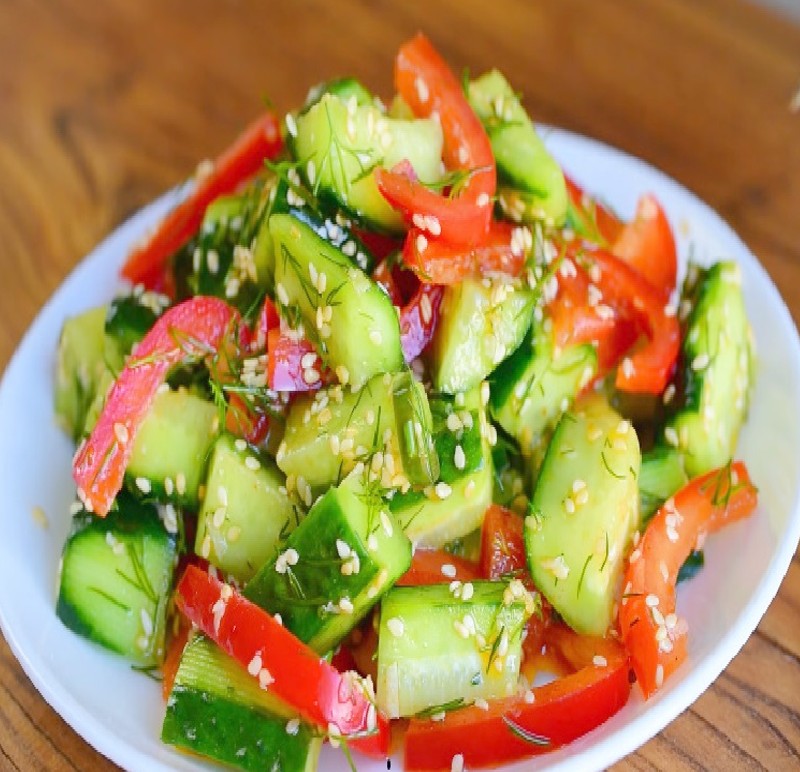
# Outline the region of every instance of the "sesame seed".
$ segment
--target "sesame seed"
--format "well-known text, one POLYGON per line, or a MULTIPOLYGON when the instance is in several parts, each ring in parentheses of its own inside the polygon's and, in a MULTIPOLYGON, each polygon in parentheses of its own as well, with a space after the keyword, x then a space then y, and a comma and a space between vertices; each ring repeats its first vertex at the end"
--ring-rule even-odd
POLYGON ((473 596, 474 592, 474 588, 471 582, 466 582, 461 589, 461 599, 464 601, 469 601, 473 596))
POLYGON ((671 543, 675 543, 679 540, 679 536, 675 528, 667 526, 666 530, 666 534, 671 543))
POLYGON ((691 364, 692 369, 696 371, 700 371, 704 369, 708 366, 709 362, 709 357, 707 353, 701 353, 694 358, 691 364))
POLYGON ((209 250, 206 257, 208 270, 212 274, 217 274, 219 270, 219 257, 218 253, 214 250, 209 250))
POLYGON ((432 317, 432 307, 430 299, 427 294, 422 294, 420 302, 420 308, 422 319, 425 324, 429 324, 432 317))
POLYGON ((154 627, 153 626, 153 621, 151 616, 147 609, 141 607, 140 612, 140 618, 142 625, 143 632, 148 638, 152 635, 154 627))
POLYGON ((679 447, 679 439, 678 434, 674 427, 669 426, 664 429, 664 433, 665 441, 669 444, 675 447, 679 447))
POLYGON ((471 498, 475 490, 476 485, 474 480, 470 480, 467 484, 464 491, 465 498, 471 498))
POLYGON ((481 403, 484 408, 488 405, 490 398, 490 384, 486 381, 482 381, 480 388, 480 393, 481 403))
POLYGON ((663 685, 664 675, 664 669, 662 664, 658 664, 656 668, 655 675, 655 684, 658 689, 663 685))
POLYGON ((320 379, 320 374, 318 370, 312 367, 307 368, 303 369, 303 379, 306 384, 311 385, 317 383, 320 379))
POLYGON ((226 511, 225 507, 219 507, 214 513, 212 520, 212 524, 215 528, 219 529, 224 523, 226 516, 226 511))
POLYGON ((462 470, 465 468, 466 462, 466 457, 463 449, 461 445, 457 444, 455 448, 454 455, 454 464, 457 470, 462 470))
POLYGON ((338 556, 343 559, 350 557, 352 551, 349 545, 341 539, 337 539, 335 543, 336 548, 338 556))
POLYGON ((135 480, 135 485, 141 492, 145 494, 149 494, 152 488, 150 480, 146 478, 142 477, 137 477, 135 480))
POLYGON ((449 497, 452 493, 452 489, 446 482, 440 482, 435 485, 434 490, 438 498, 443 500, 449 497))
POLYGON ((565 511, 569 514, 574 514, 576 510, 575 503, 571 497, 564 498, 563 504, 565 511))
POLYGON ((484 207, 488 205, 490 201, 490 197, 489 197, 488 193, 484 192, 479 194, 476 200, 476 204, 480 207, 484 207))
POLYGON ((259 461, 253 456, 247 456, 245 459, 245 466, 252 471, 258 470, 261 466, 259 461))
POLYGON ((339 381, 342 385, 346 385, 349 380, 349 371, 344 365, 340 365, 336 367, 335 373, 339 381))
POLYGON ((287 734, 292 736, 297 735, 300 727, 300 721, 297 717, 293 719, 289 720, 286 724, 285 730, 287 734))
POLYGON ((129 434, 126 426, 122 423, 118 422, 114 424, 114 433, 118 441, 122 445, 126 445, 129 440, 129 434))
POLYGON ((208 559, 210 555, 211 547, 211 541, 210 537, 207 533, 201 544, 201 548, 200 552, 202 558, 208 559))
POLYGON ((595 655, 592 660, 594 665, 597 667, 607 667, 607 660, 604 656, 600 655, 595 655))
POLYGON ((179 495, 184 495, 186 492, 186 478, 184 472, 177 472, 175 479, 175 486, 176 490, 179 495))
POLYGON ((317 355, 313 352, 308 352, 302 356, 301 361, 301 366, 304 368, 310 368, 314 366, 317 360, 317 355))
POLYGON ((529 704, 533 704, 535 701, 535 694, 531 689, 527 689, 524 694, 524 699, 525 703, 529 704))
POLYGON ((415 244, 417 251, 421 253, 425 251, 428 245, 428 242, 425 236, 421 233, 419 233, 416 238, 415 244))
POLYGON ((350 599, 346 597, 340 599, 338 606, 344 614, 352 614, 354 611, 354 606, 350 599))
POLYGON ((243 439, 240 438, 235 440, 234 446, 237 451, 241 452, 245 451, 247 447, 247 442, 243 439))
POLYGON ((388 515, 385 510, 381 510, 379 517, 381 522, 382 527, 387 537, 392 537, 393 533, 393 527, 390 519, 388 515))
POLYGON ((263 663, 262 658, 259 652, 256 652, 247 667, 247 671, 251 676, 256 677, 258 676, 262 668, 263 663))
POLYGON ((400 618, 396 617, 391 617, 387 622, 387 628, 392 635, 399 638, 404 635, 404 623, 400 618))
POLYGON ((268 669, 262 668, 258 675, 259 685, 261 689, 266 690, 268 686, 272 684, 275 680, 268 669))
POLYGON ((278 282, 275 288, 277 298, 282 305, 288 306, 290 302, 289 296, 283 284, 278 282))
POLYGON ((572 485, 572 489, 573 493, 578 493, 586 488, 586 482, 581 479, 575 479, 572 485))
POLYGON ((487 700, 483 698, 479 697, 480 698, 476 698, 473 704, 475 707, 485 711, 489 711, 489 704, 487 700))
POLYGON ((370 341, 375 345, 381 345, 382 341, 382 333, 378 330, 371 330, 369 334, 370 341))
POLYGON ((452 564, 446 563, 441 566, 441 573, 446 577, 451 579, 455 577, 457 572, 456 567, 452 564))
POLYGON ((285 121, 289 134, 293 137, 297 137, 297 127, 296 122, 294 117, 291 113, 287 113, 286 116, 285 121))
POLYGON ((456 619, 453 623, 453 626, 457 634, 462 638, 466 640, 470 637, 469 631, 462 621, 456 619))
POLYGON ((448 430, 454 433, 460 431, 463 427, 462 421, 456 413, 452 413, 447 416, 446 423, 448 430))

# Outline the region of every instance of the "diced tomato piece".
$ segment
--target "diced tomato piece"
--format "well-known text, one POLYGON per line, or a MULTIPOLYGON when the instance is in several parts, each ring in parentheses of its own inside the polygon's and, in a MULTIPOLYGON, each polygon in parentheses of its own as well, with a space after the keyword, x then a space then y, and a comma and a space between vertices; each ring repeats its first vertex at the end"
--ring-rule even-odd
POLYGON ((600 247, 607 248, 614 244, 624 227, 624 223, 609 209, 600 202, 590 196, 573 180, 565 174, 565 179, 570 202, 577 213, 584 231, 583 236, 594 242, 600 247))
POLYGON ((197 296, 169 309, 162 315, 135 349, 110 391, 102 412, 89 438, 78 450, 73 461, 73 477, 78 487, 78 493, 88 510, 102 516, 107 514, 121 486, 136 435, 153 402, 157 391, 173 366, 189 357, 212 357, 227 338, 232 338, 240 320, 238 312, 222 300, 211 297, 197 296))
POLYGON ((473 706, 447 713, 444 720, 411 719, 405 738, 405 768, 411 772, 449 770, 454 756, 460 754, 467 769, 495 766, 553 750, 574 740, 600 725, 623 707, 630 693, 627 653, 612 640, 581 637, 564 628, 552 636, 558 648, 568 650, 580 667, 577 672, 531 690, 531 697, 520 695, 489 702, 488 710, 473 706))
POLYGON ((168 632, 165 658, 161 667, 162 677, 162 696, 165 701, 168 699, 173 687, 183 652, 191 630, 191 624, 183 614, 177 612, 176 630, 168 632))
POLYGON ((338 731, 342 736, 375 733, 372 737, 351 740, 357 748, 384 756, 388 749, 389 729, 387 720, 377 712, 357 674, 340 672, 294 636, 268 613, 245 598, 231 587, 193 566, 189 566, 178 585, 175 601, 182 612, 229 655, 238 661, 263 688, 267 689, 300 713, 303 719, 326 732, 338 731))
POLYGON ((492 221, 480 242, 467 246, 452 245, 441 239, 432 239, 416 227, 410 230, 403 249, 403 262, 417 273, 423 282, 438 284, 457 284, 467 278, 479 278, 486 274, 500 273, 517 277, 524 267, 526 252, 522 227, 503 221, 492 221))
POLYGON ((610 248, 612 253, 632 266, 660 292, 665 303, 676 286, 677 268, 677 252, 673 233, 665 213, 656 197, 651 194, 645 194, 639 200, 634 220, 624 226, 610 248))
POLYGON ((133 283, 151 282, 161 275, 167 259, 185 245, 199 229, 208 205, 221 195, 233 192, 243 183, 261 170, 265 160, 276 158, 283 146, 279 128, 279 121, 275 113, 267 112, 252 123, 223 154, 216 159, 210 171, 195 181, 194 187, 187 197, 171 210, 150 235, 133 248, 122 269, 122 275, 133 283))
POLYGON ((645 698, 656 691, 686 657, 687 633, 686 622, 675 615, 675 588, 678 572, 688 556, 709 533, 750 514, 757 505, 757 492, 743 463, 736 462, 695 478, 665 503, 649 523, 644 535, 631 553, 625 575, 623 592, 619 613, 619 628, 645 698))
POLYGON ((376 179, 379 189, 393 207, 399 210, 409 226, 415 225, 424 229, 428 235, 456 244, 476 245, 484 238, 491 218, 491 204, 496 188, 496 167, 489 139, 480 121, 468 103, 458 80, 425 36, 420 33, 400 48, 395 61, 395 84, 398 91, 417 116, 427 117, 436 112, 441 123, 444 137, 443 157, 448 170, 470 170, 470 174, 456 197, 449 198, 432 191, 400 170, 376 170, 376 179))
POLYGON ((402 586, 414 586, 447 583, 456 580, 463 582, 476 580, 482 578, 477 565, 473 562, 441 550, 417 549, 414 553, 411 566, 405 574, 398 580, 397 585, 402 586))
POLYGON ((494 503, 486 510, 482 527, 480 565, 481 574, 487 579, 498 579, 502 577, 514 576, 523 580, 530 590, 533 586, 527 567, 527 561, 523 535, 524 523, 523 518, 510 510, 494 503))

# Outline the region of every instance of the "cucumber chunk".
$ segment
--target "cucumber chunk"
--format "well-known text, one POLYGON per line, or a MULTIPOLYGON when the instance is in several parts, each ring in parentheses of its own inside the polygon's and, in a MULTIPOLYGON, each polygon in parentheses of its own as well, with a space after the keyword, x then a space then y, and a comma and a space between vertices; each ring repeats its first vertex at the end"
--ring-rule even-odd
POLYGON ((248 771, 277 770, 284 772, 311 772, 316 769, 322 740, 283 703, 268 690, 261 689, 256 681, 233 659, 201 634, 189 641, 184 650, 168 702, 161 733, 164 742, 235 768, 248 771))
POLYGON ((206 494, 199 512, 195 545, 195 552, 241 582, 248 581, 275 552, 280 542, 294 529, 301 517, 286 492, 284 476, 269 457, 257 453, 243 442, 226 433, 217 438, 212 450, 206 482, 206 494))
POLYGON ((304 113, 319 102, 325 94, 331 94, 337 97, 347 105, 354 99, 357 106, 374 106, 374 98, 370 91, 359 81, 355 77, 347 76, 317 84, 310 89, 301 112, 304 113))
POLYGON ((198 491, 205 474, 209 451, 219 430, 219 414, 215 405, 184 389, 176 391, 161 391, 156 397, 136 436, 126 472, 126 479, 131 490, 165 501, 170 501, 195 508, 199 500, 198 491))
POLYGON ((499 201, 506 214, 515 220, 527 222, 542 221, 548 225, 562 225, 566 217, 568 198, 563 172, 538 135, 531 120, 521 104, 517 95, 500 72, 494 70, 469 83, 468 96, 471 105, 485 126, 490 139, 501 183, 506 182, 512 190, 499 189, 499 201))
POLYGON ((555 351, 551 334, 546 333, 541 324, 534 324, 517 351, 496 369, 491 378, 491 411, 493 417, 507 433, 517 441, 523 456, 530 457, 543 443, 549 430, 569 407, 581 389, 590 382, 597 369, 596 349, 590 343, 569 347, 559 352, 555 351))
POLYGON ((693 477, 726 464, 733 457, 740 429, 745 419, 752 376, 751 334, 741 287, 741 270, 735 262, 719 262, 705 271, 694 267, 690 270, 684 294, 693 306, 685 334, 681 357, 678 395, 676 399, 677 411, 667 422, 663 432, 663 441, 683 451, 687 475, 693 477))
POLYGON ((389 503, 390 510, 414 545, 437 549, 448 542, 465 536, 481 526, 485 510, 491 502, 493 481, 491 451, 485 436, 486 415, 480 399, 480 389, 475 388, 457 398, 443 394, 430 397, 434 443, 440 466, 439 482, 422 490, 410 490, 394 494, 389 503))
POLYGON ((386 117, 377 107, 358 104, 358 99, 345 101, 329 91, 305 113, 297 117, 297 134, 293 143, 295 155, 306 181, 317 196, 331 199, 358 219, 379 229, 402 233, 403 227, 399 214, 393 210, 379 192, 372 170, 378 166, 390 169, 402 160, 408 160, 421 180, 435 183, 441 176, 441 157, 443 142, 441 126, 433 119, 400 120, 386 117))
POLYGON ((378 704, 390 718, 409 717, 424 711, 436 713, 446 705, 457 706, 470 703, 479 698, 490 699, 509 696, 516 691, 521 660, 521 638, 525 623, 535 608, 535 602, 518 581, 514 585, 516 596, 507 582, 471 582, 472 596, 466 600, 455 596, 446 584, 415 587, 394 587, 382 601, 378 649, 378 673, 376 695, 378 704))
POLYGON ((276 255, 275 276, 277 301, 283 316, 293 322, 302 321, 306 332, 314 343, 326 365, 336 372, 340 380, 359 388, 376 374, 399 371, 404 364, 397 311, 386 293, 338 249, 323 239, 307 224, 288 214, 273 214, 268 221, 276 255))
POLYGON ((279 613, 286 628, 320 654, 330 651, 363 619, 371 608, 411 564, 411 544, 397 523, 385 509, 378 489, 369 482, 369 469, 356 469, 340 486, 331 489, 316 502, 306 517, 290 535, 280 553, 270 560, 246 586, 245 596, 272 613, 279 613))
POLYGON ((306 482, 312 491, 319 492, 343 479, 360 461, 373 465, 383 488, 407 488, 411 484, 427 485, 438 478, 439 466, 431 435, 432 421, 427 396, 422 385, 415 381, 409 371, 393 375, 376 376, 357 392, 346 391, 340 386, 334 386, 311 395, 300 396, 292 402, 287 418, 284 438, 276 454, 277 466, 303 490, 306 482), (373 459, 380 452, 379 463, 373 459))
POLYGON ((66 320, 60 335, 57 353, 55 387, 55 410, 58 421, 76 443, 82 435, 87 414, 94 399, 100 383, 107 369, 105 358, 106 340, 104 332, 107 307, 101 306, 66 320))
POLYGON ((603 396, 593 395, 575 406, 561 418, 547 451, 533 494, 524 534, 529 568, 536 585, 571 627, 581 634, 604 635, 611 623, 615 592, 622 573, 627 546, 639 522, 637 484, 641 460, 638 439, 632 425, 609 407, 603 396))
POLYGON ((149 665, 159 663, 163 656, 166 608, 177 554, 176 536, 167 532, 154 505, 139 502, 121 490, 114 509, 103 519, 81 510, 76 514, 63 551, 56 611, 65 626, 77 633, 140 664, 149 665))
POLYGON ((131 351, 134 345, 142 339, 169 305, 169 298, 154 292, 136 290, 131 294, 119 296, 113 299, 108 309, 105 321, 105 334, 116 343, 115 348, 119 355, 118 364, 122 364, 122 355, 127 356, 131 351))
POLYGON ((464 392, 477 385, 520 345, 530 324, 534 306, 534 295, 529 289, 519 287, 517 283, 499 279, 492 281, 486 279, 482 281, 468 280, 446 288, 440 309, 439 324, 432 342, 430 359, 434 386, 437 390, 449 393, 464 392))

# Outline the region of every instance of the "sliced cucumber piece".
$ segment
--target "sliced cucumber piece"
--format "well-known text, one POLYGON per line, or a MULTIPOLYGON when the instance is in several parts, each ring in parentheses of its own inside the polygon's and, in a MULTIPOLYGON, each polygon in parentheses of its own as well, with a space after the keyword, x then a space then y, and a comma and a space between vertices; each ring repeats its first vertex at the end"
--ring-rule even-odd
POLYGON ((166 608, 177 554, 176 536, 167 532, 154 505, 141 503, 121 490, 114 509, 103 519, 83 511, 74 516, 72 528, 63 550, 56 610, 59 617, 69 629, 141 664, 158 664, 163 656, 166 608))
POLYGON ((287 418, 284 438, 276 456, 278 466, 304 490, 306 482, 312 491, 319 492, 343 479, 360 461, 374 466, 377 478, 384 488, 407 488, 412 484, 426 485, 438 479, 439 468, 431 434, 432 423, 426 393, 407 371, 393 375, 375 376, 357 393, 335 386, 312 395, 298 397, 292 403, 287 418))
POLYGON ((332 488, 315 503, 306 517, 287 539, 284 549, 264 566, 245 588, 245 596, 272 613, 280 613, 284 626, 320 654, 330 651, 352 630, 386 591, 409 568, 411 561, 411 544, 397 523, 385 509, 378 489, 369 480, 369 469, 356 469, 338 488, 332 488))
POLYGON ((279 545, 299 522, 301 517, 286 492, 284 476, 269 457, 261 454, 249 447, 245 442, 225 433, 218 438, 213 447, 206 482, 206 494, 199 512, 195 545, 195 552, 241 582, 248 581, 274 553, 279 545))
POLYGON ((490 699, 506 697, 516 692, 519 675, 522 633, 525 623, 535 608, 535 601, 517 581, 511 589, 507 582, 471 582, 472 594, 468 600, 454 595, 446 584, 415 587, 394 587, 382 601, 378 649, 378 674, 376 694, 379 705, 390 718, 413 716, 423 711, 437 713, 448 705, 457 706, 471 703, 479 698, 490 699))
POLYGON ((389 503, 391 511, 413 543, 420 547, 439 548, 448 542, 465 536, 481 526, 485 510, 491 502, 493 483, 491 453, 486 437, 486 414, 481 404, 479 387, 457 397, 442 394, 431 397, 430 401, 435 449, 439 460, 440 472, 438 482, 421 490, 410 490, 394 494, 389 503))
POLYGON ((688 482, 682 455, 677 449, 669 446, 658 445, 642 455, 641 467, 639 477, 639 510, 641 523, 645 524, 665 501, 688 482))
POLYGON ((568 198, 563 172, 538 135, 530 118, 522 106, 517 95, 500 72, 492 70, 469 84, 468 97, 471 105, 484 124, 490 139, 500 179, 508 184, 512 190, 500 189, 499 200, 507 214, 513 219, 526 222, 541 221, 548 225, 562 225, 566 217, 568 198))
POLYGON ((733 457, 740 428, 745 420, 752 377, 751 335, 741 287, 741 270, 735 262, 719 262, 707 270, 690 269, 685 292, 693 307, 686 329, 681 357, 679 393, 675 401, 679 408, 668 421, 663 432, 663 440, 684 452, 686 470, 690 478, 726 464, 733 457))
POLYGON ((468 280, 446 288, 440 309, 439 324, 432 343, 430 356, 434 388, 449 393, 464 392, 477 385, 520 345, 530 324, 534 306, 534 295, 529 289, 520 287, 516 283, 498 279, 494 281, 486 279, 482 281, 468 280))
POLYGON ((136 436, 126 472, 126 479, 131 490, 164 501, 170 501, 193 507, 197 507, 199 487, 204 478, 209 452, 219 431, 220 420, 216 406, 184 389, 161 391, 156 397, 136 436))
POLYGON ((517 351, 496 369, 491 378, 491 415, 509 435, 516 439, 523 455, 529 457, 541 446, 549 431, 570 406, 581 389, 590 382, 597 369, 596 349, 590 343, 569 347, 557 353, 552 341, 552 334, 548 334, 541 324, 534 324, 517 351))
POLYGON ((184 650, 168 702, 160 738, 166 743, 209 758, 233 768, 257 772, 264 770, 280 770, 284 772, 314 772, 323 739, 268 690, 261 689, 256 681, 233 659, 201 634, 189 641, 184 650))
POLYGON ((639 522, 637 482, 641 460, 638 439, 631 424, 610 408, 602 396, 594 395, 578 403, 561 418, 547 451, 533 494, 525 529, 525 540, 529 569, 536 585, 571 627, 581 634, 604 635, 612 621, 614 598, 623 568, 627 547, 639 522))
POLYGON ((276 283, 276 296, 282 315, 288 319, 302 322, 306 333, 315 344, 325 363, 354 388, 359 388, 376 374, 399 371, 404 364, 397 312, 387 294, 362 271, 353 265, 351 259, 322 238, 307 224, 288 214, 275 214, 270 217, 269 226, 276 253, 275 277, 276 283))

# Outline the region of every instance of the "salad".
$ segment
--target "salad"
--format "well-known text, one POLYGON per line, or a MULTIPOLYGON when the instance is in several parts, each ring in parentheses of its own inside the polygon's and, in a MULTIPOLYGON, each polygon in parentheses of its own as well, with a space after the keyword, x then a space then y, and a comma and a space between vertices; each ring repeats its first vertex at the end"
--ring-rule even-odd
POLYGON ((341 749, 354 767, 360 754, 382 759, 401 742, 407 770, 456 770, 494 766, 555 749, 589 732, 622 708, 635 688, 650 698, 685 660, 689 630, 676 611, 675 585, 702 568, 705 537, 754 510, 758 495, 744 464, 733 457, 754 374, 751 339, 737 264, 691 265, 680 288, 672 227, 657 198, 645 193, 628 223, 572 181, 544 146, 511 84, 497 71, 459 81, 423 34, 402 45, 395 60, 395 95, 388 107, 353 77, 315 85, 299 110, 262 115, 215 162, 203 162, 180 202, 129 254, 121 272, 133 289, 64 323, 58 350, 55 412, 75 442, 73 526, 64 546, 56 610, 65 626, 161 678, 166 705, 161 739, 179 749, 242 769, 314 770, 323 741, 341 749))

